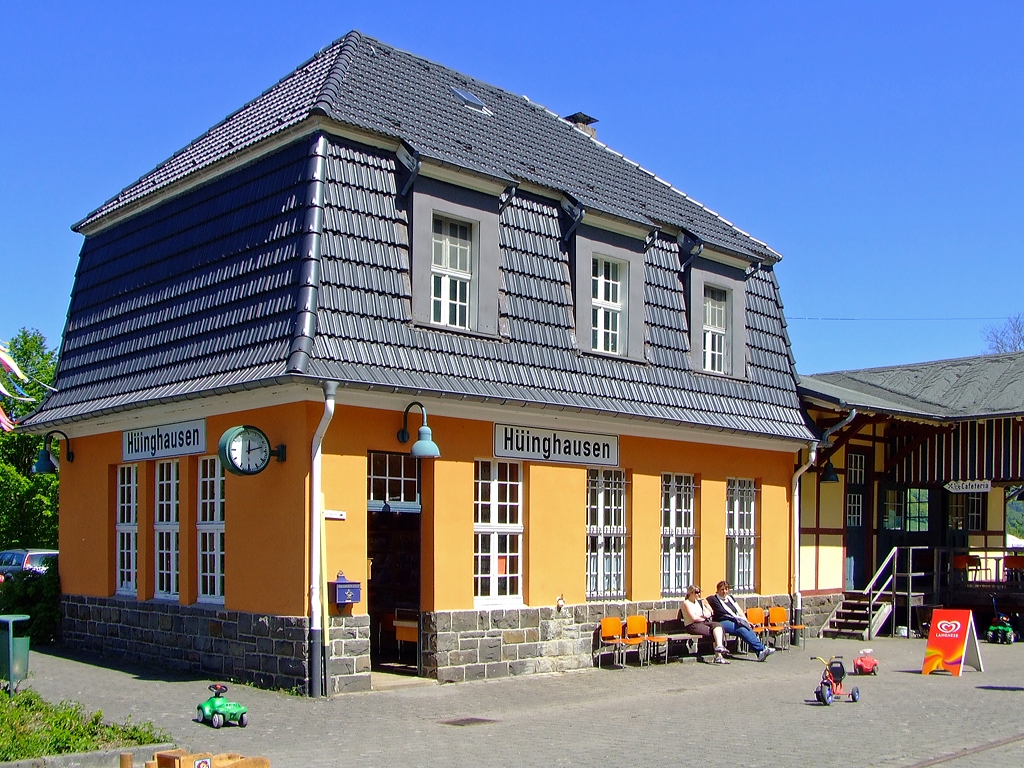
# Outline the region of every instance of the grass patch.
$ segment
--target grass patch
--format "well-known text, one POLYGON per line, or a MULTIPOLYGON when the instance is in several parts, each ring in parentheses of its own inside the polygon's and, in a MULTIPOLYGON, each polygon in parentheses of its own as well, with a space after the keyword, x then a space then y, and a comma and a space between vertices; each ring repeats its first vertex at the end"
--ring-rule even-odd
POLYGON ((56 705, 46 702, 34 690, 28 689, 17 693, 12 699, 0 691, 0 762, 12 761, 51 755, 112 749, 158 743, 169 741, 168 735, 150 723, 132 723, 130 717, 123 725, 107 724, 102 721, 102 712, 98 711, 89 716, 79 703, 63 702, 56 705))

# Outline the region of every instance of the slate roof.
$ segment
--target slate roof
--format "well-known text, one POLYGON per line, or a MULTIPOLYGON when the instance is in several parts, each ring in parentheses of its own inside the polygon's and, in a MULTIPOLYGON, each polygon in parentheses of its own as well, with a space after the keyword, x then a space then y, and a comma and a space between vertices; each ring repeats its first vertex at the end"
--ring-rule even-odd
MULTIPOLYGON (((88 235, 82 250, 58 366, 57 389, 25 423, 38 427, 149 404, 286 381, 333 379, 349 386, 566 409, 800 440, 813 438, 802 417, 778 285, 769 259, 746 279, 746 381, 691 372, 679 248, 674 238, 658 235, 645 255, 646 363, 585 354, 577 349, 568 255, 558 244, 564 222, 557 200, 519 192, 500 212, 499 339, 414 325, 411 314, 409 199, 399 193, 408 173, 392 153, 330 135, 306 135, 259 159, 88 235), (300 368, 290 365, 311 285, 316 322, 307 360, 300 368)), ((376 97, 402 122, 403 137, 417 148, 468 158, 455 124, 444 139, 435 112, 473 121, 497 118, 502 109, 497 91, 353 33, 277 85, 290 93, 327 92, 336 106, 355 101, 345 114, 368 113, 376 97), (451 81, 469 85, 495 114, 462 116, 469 109, 446 102, 435 106, 420 90, 409 96, 408 110, 394 100, 391 78, 409 77, 418 69, 427 78, 442 76, 441 96, 451 81)), ((504 133, 518 114, 527 124, 543 124, 582 161, 599 157, 611 163, 591 170, 602 195, 615 195, 615 172, 650 181, 651 201, 670 200, 686 209, 689 200, 527 101, 506 94, 508 124, 485 123, 504 133)), ((141 196, 185 171, 187 158, 216 156, 214 135, 225 136, 227 124, 245 113, 245 126, 275 126, 254 105, 298 115, 294 101, 270 91, 178 154, 141 196)), ((492 137, 486 167, 491 174, 499 161, 511 167, 522 145, 509 145, 501 158, 492 137)), ((753 253, 757 244, 734 231, 728 237, 753 253)), ((134 191, 100 209, 109 212, 129 203, 134 191)), ((582 183, 566 166, 562 189, 582 183)), ((616 205, 629 214, 633 203, 625 193, 616 205)), ((727 226, 703 211, 711 225, 727 226)), ((477 142, 478 126, 464 143, 477 142)))
POLYGON ((970 357, 904 365, 827 373, 801 377, 799 390, 803 396, 869 411, 913 416, 940 421, 953 421, 980 418, 991 418, 1024 414, 1024 352, 970 357))
POLYGON ((575 128, 554 113, 528 99, 464 75, 353 31, 329 46, 256 99, 233 114, 83 219, 75 229, 91 226, 112 213, 293 126, 312 115, 326 115, 339 122, 405 141, 423 156, 501 179, 527 181, 568 193, 586 207, 646 225, 669 224, 690 230, 711 244, 757 259, 778 260, 779 254, 648 171, 575 128), (468 89, 486 104, 490 116, 463 106, 451 89, 468 89))

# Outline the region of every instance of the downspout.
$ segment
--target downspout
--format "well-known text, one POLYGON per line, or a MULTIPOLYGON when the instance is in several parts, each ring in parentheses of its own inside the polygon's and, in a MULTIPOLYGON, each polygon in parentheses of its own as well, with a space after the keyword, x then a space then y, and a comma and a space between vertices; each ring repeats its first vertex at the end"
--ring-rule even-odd
POLYGON ((310 553, 309 604, 310 618, 309 653, 310 697, 320 697, 325 695, 323 682, 325 654, 323 623, 325 616, 322 603, 321 588, 323 567, 322 554, 323 503, 322 498, 322 440, 333 418, 335 407, 335 395, 339 383, 332 381, 326 381, 322 384, 325 397, 324 412, 314 435, 312 443, 310 517, 310 553))
POLYGON ((796 470, 793 477, 792 486, 792 527, 793 587, 792 596, 793 624, 802 624, 802 595, 800 589, 800 529, 801 507, 800 481, 802 475, 817 461, 817 452, 819 447, 831 447, 830 436, 850 423, 857 415, 856 409, 852 409, 847 417, 826 430, 819 441, 813 441, 808 444, 809 450, 808 461, 796 470))

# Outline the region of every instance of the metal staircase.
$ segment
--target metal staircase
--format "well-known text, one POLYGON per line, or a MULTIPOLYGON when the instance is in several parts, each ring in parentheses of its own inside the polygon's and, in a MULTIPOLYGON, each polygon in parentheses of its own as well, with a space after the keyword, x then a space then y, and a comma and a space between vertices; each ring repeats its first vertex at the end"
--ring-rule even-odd
MULTIPOLYGON (((821 630, 823 637, 870 639, 879 633, 897 607, 906 607, 907 615, 906 626, 910 626, 910 607, 924 603, 924 592, 914 592, 913 587, 915 577, 930 577, 931 573, 914 571, 913 551, 927 549, 923 547, 893 547, 864 590, 856 591, 845 591, 843 600, 835 609, 821 630)), ((898 622, 893 616, 893 626, 898 622)))

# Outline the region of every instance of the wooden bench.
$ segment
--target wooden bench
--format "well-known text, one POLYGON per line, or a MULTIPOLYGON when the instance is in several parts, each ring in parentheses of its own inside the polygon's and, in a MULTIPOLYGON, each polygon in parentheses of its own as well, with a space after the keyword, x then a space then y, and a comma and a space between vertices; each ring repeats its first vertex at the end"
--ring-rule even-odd
MULTIPOLYGON (((704 655, 711 655, 714 651, 714 641, 712 636, 706 637, 686 632, 683 621, 680 617, 681 611, 677 609, 652 609, 647 613, 648 623, 652 625, 651 633, 668 637, 666 652, 670 657, 673 642, 685 644, 685 654, 694 655, 700 661, 704 655)), ((726 635, 727 644, 736 639, 726 635)))

